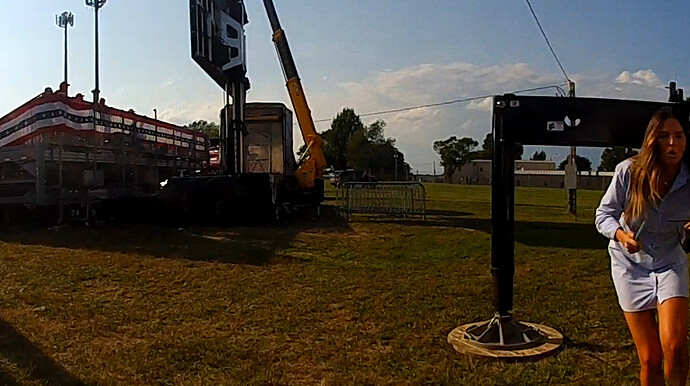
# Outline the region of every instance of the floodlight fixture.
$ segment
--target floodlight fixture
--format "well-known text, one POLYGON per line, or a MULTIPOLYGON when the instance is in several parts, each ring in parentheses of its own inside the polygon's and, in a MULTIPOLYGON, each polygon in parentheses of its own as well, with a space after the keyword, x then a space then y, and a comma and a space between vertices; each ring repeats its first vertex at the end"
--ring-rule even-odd
POLYGON ((74 15, 70 12, 66 11, 59 15, 56 15, 56 24, 61 28, 65 28, 68 26, 73 26, 74 24, 74 15))
POLYGON ((74 15, 70 12, 66 11, 61 14, 56 16, 56 25, 59 27, 64 29, 64 83, 67 84, 68 80, 68 33, 67 31, 69 27, 74 25, 74 15))
POLYGON ((103 7, 104 4, 105 6, 106 0, 85 0, 86 5, 90 7, 99 8, 103 7))

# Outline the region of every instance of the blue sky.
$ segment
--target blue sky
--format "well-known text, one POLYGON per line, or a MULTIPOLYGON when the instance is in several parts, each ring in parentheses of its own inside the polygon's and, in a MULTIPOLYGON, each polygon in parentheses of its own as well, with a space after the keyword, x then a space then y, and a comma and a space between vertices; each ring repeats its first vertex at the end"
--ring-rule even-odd
MULTIPOLYGON (((492 95, 530 87, 564 83, 564 77, 547 48, 524 0, 471 1, 467 0, 273 0, 285 30, 315 119, 330 119, 345 107, 353 107, 359 114, 483 95, 492 95)), ((568 75, 577 83, 577 96, 666 100, 668 82, 674 80, 690 94, 690 1, 651 1, 530 0, 568 75)), ((199 119, 216 120, 222 101, 222 90, 190 59, 189 0, 109 0, 100 13, 100 90, 109 105, 151 115, 156 107, 161 118, 181 125, 199 119)), ((56 88, 63 76, 63 35, 54 22, 55 15, 67 10, 75 13, 75 27, 70 30, 70 80, 72 93, 80 92, 88 96, 93 88, 93 12, 80 0, 4 0, 0 26, 0 47, 6 58, 0 62, 0 116, 7 113, 49 86, 56 88)), ((440 163, 432 148, 433 141, 454 135, 474 137, 480 142, 490 130, 489 100, 364 118, 366 123, 383 118, 388 124, 386 135, 394 137, 413 169, 430 173, 433 162, 440 163)), ((271 39, 271 32, 261 0, 247 0, 247 40, 248 74, 252 85, 248 101, 278 101, 290 104, 271 39)), ((566 148, 546 148, 549 157, 559 161, 566 155, 566 148)), ((581 148, 580 152, 598 164, 600 150, 581 148)), ((526 147, 526 158, 538 148, 526 147)), ((328 122, 317 125, 319 130, 328 129, 328 122)), ((300 135, 296 132, 296 147, 300 146, 300 135)))

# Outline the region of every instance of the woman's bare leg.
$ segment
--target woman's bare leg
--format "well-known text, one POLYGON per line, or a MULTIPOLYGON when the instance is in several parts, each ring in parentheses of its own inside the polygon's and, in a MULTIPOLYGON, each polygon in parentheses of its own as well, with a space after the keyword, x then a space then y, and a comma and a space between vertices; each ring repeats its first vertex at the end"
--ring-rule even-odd
POLYGON ((688 373, 688 358, 687 337, 688 315, 688 299, 683 297, 675 297, 666 300, 662 303, 658 305, 658 321, 660 340, 664 358, 664 371, 668 384, 673 386, 678 385, 685 385, 688 373))
POLYGON ((664 377, 662 367, 662 348, 659 336, 659 331, 653 309, 639 312, 625 312, 624 315, 634 341, 637 351, 641 367, 640 374, 641 385, 645 386, 650 385, 664 385, 664 377))

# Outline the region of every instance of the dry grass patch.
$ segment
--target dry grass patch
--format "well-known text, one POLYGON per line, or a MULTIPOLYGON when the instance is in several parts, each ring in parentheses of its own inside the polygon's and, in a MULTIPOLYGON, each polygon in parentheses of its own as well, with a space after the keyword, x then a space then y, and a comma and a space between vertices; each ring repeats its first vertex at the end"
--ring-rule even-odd
POLYGON ((89 228, 69 227, 56 232, 42 229, 4 231, 0 239, 0 383, 36 384, 70 382, 101 384, 421 384, 449 384, 634 383, 637 370, 635 356, 610 281, 604 240, 595 234, 590 218, 601 192, 580 192, 581 216, 576 222, 565 210, 565 194, 562 190, 526 189, 517 190, 516 261, 516 305, 518 318, 559 328, 569 340, 561 354, 538 362, 510 364, 484 361, 458 356, 446 342, 447 333, 458 325, 491 317, 489 262, 489 187, 434 185, 428 187, 430 214, 428 221, 374 218, 348 224, 330 217, 281 226, 250 228, 168 228, 133 225, 107 225, 89 228))

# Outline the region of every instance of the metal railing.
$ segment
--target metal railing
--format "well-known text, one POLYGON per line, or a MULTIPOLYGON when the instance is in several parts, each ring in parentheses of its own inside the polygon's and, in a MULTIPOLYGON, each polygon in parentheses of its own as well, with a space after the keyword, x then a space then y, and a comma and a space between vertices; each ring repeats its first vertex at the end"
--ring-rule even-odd
POLYGON ((378 214, 397 215, 406 217, 411 216, 421 216, 424 220, 426 216, 426 194, 424 186, 420 183, 414 182, 348 182, 340 185, 337 191, 338 210, 350 221, 351 214, 378 214))

